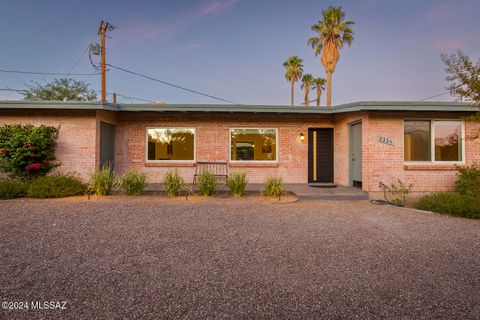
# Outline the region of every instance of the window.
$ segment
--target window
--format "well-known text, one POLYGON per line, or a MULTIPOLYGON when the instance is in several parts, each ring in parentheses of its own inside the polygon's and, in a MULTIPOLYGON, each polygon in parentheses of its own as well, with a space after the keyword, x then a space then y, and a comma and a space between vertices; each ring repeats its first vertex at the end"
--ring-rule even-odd
POLYGON ((230 133, 231 161, 277 161, 277 129, 231 129, 230 133))
POLYGON ((195 129, 191 128, 148 128, 147 131, 148 140, 147 149, 147 160, 152 161, 158 160, 163 161, 195 161, 195 129))
POLYGON ((458 120, 406 120, 404 123, 404 161, 445 162, 458 162, 463 161, 463 144, 462 142, 463 138, 462 121, 458 120))

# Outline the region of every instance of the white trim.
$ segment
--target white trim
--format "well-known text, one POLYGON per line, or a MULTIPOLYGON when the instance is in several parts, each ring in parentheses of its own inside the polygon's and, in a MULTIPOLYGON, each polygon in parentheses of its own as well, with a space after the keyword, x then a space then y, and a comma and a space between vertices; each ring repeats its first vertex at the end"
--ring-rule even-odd
MULTIPOLYGON (((465 122, 463 119, 441 118, 404 118, 403 121, 404 122, 403 129, 403 137, 405 137, 405 121, 429 121, 430 125, 430 145, 431 150, 430 161, 404 161, 404 165, 452 165, 456 164, 461 165, 465 164, 465 122), (461 123, 461 161, 435 161, 435 121, 455 121, 461 123)), ((403 156, 405 160, 405 145, 403 145, 403 156)))
POLYGON ((148 163, 196 163, 196 150, 197 142, 196 127, 181 127, 173 126, 175 127, 169 126, 157 126, 153 127, 145 127, 145 161, 148 163), (148 130, 150 129, 187 129, 192 130, 193 128, 194 140, 194 159, 192 160, 149 160, 148 157, 148 130))
POLYGON ((279 155, 279 142, 278 144, 279 139, 278 128, 264 127, 231 127, 229 128, 228 151, 228 158, 229 163, 239 164, 244 163, 250 163, 267 164, 278 163, 279 155), (246 129, 268 130, 275 130, 275 139, 276 137, 275 146, 275 160, 232 160, 232 154, 231 135, 233 130, 248 130, 246 129))

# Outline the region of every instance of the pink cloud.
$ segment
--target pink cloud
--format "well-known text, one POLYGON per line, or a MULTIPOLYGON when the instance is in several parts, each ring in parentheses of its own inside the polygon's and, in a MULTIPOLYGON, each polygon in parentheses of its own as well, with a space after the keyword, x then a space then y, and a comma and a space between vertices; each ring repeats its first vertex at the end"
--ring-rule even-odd
MULTIPOLYGON (((233 8, 240 0, 210 0, 199 5, 161 22, 146 23, 143 21, 129 28, 129 33, 136 34, 141 34, 143 38, 151 39, 155 39, 156 41, 165 42, 174 37, 200 20, 212 16, 227 12, 233 8)), ((143 41, 136 39, 129 39, 129 42, 136 43, 143 41)))
POLYGON ((426 19, 427 21, 431 22, 440 21, 450 17, 453 16, 457 15, 459 12, 457 7, 453 7, 449 4, 448 3, 444 3, 432 8, 431 10, 427 12, 426 19))
POLYGON ((435 48, 440 51, 451 51, 460 49, 461 45, 461 41, 457 38, 449 38, 447 39, 443 39, 435 42, 434 45, 435 48))

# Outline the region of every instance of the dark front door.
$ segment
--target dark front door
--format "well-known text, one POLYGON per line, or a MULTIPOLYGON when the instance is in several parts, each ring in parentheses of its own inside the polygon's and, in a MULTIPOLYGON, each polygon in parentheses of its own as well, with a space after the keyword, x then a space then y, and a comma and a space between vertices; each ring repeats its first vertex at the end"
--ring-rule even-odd
POLYGON ((308 183, 333 183, 333 128, 323 128, 321 129, 309 129, 308 135, 308 183))
POLYGON ((100 165, 101 167, 105 165, 110 164, 113 169, 114 165, 115 141, 115 127, 111 125, 102 122, 100 125, 100 165))

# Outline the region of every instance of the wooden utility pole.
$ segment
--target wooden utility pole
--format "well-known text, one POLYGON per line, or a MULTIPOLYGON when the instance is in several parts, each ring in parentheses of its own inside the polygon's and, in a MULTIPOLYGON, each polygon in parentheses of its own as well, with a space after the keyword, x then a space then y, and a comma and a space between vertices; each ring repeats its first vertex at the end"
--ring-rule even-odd
POLYGON ((98 33, 101 37, 101 66, 102 88, 101 87, 102 94, 102 103, 106 103, 106 57, 105 36, 106 32, 112 30, 113 26, 107 22, 105 22, 102 20, 100 24, 99 30, 98 33))

